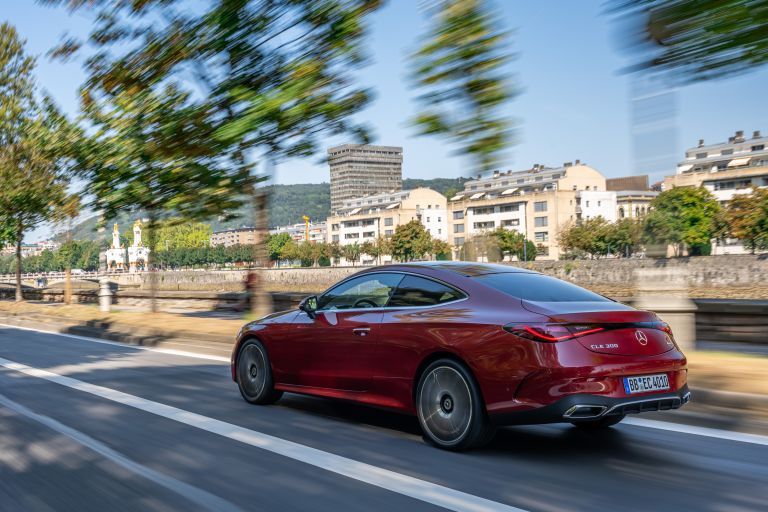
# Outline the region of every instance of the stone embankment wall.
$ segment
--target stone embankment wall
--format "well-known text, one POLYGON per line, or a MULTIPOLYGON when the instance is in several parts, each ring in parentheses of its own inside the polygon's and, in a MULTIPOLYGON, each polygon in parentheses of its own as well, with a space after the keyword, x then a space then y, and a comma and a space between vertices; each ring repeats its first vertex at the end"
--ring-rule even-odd
MULTIPOLYGON (((635 294, 634 273, 636 269, 680 269, 687 275, 692 297, 730 298, 768 298, 768 255, 727 255, 723 256, 697 257, 668 259, 638 259, 555 261, 540 261, 514 264, 560 278, 614 297, 629 297, 635 294)), ((341 279, 366 267, 324 267, 320 268, 302 268, 270 269, 262 273, 264 288, 269 291, 290 292, 319 292, 341 279)), ((197 271, 161 272, 157 273, 158 289, 168 291, 213 291, 217 292, 238 291, 243 290, 246 270, 231 271, 197 271)), ((109 277, 122 289, 133 289, 149 290, 149 274, 124 274, 109 277)))

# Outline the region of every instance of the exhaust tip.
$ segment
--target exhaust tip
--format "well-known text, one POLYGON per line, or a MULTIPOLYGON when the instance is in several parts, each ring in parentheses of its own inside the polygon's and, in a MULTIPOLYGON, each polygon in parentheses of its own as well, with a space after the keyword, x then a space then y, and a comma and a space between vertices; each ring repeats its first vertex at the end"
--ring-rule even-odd
POLYGON ((588 405, 578 404, 580 405, 575 405, 568 409, 562 416, 566 419, 584 419, 597 418, 603 415, 607 408, 606 406, 598 405, 588 405))

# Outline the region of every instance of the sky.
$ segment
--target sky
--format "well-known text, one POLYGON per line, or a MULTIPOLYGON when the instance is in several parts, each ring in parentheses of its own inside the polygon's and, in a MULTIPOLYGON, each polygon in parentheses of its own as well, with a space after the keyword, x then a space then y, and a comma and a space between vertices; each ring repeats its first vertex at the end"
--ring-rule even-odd
MULTIPOLYGON (((604 1, 524 0, 495 0, 501 26, 511 29, 510 47, 517 57, 505 67, 519 93, 507 109, 515 124, 515 142, 500 168, 523 170, 537 162, 554 167, 577 158, 610 177, 643 173, 634 155, 631 93, 635 76, 620 72, 632 59, 623 47, 622 26, 604 14, 604 1)), ((370 64, 359 72, 360 83, 376 90, 376 101, 357 117, 373 128, 376 143, 404 147, 403 177, 422 178, 470 176, 470 163, 452 153, 453 147, 445 140, 417 136, 407 122, 416 110, 415 93, 407 79, 407 58, 418 46, 419 37, 427 25, 417 0, 391 0, 370 19, 371 33, 368 43, 370 64)), ((755 72, 715 82, 687 86, 674 91, 674 110, 670 113, 675 129, 668 142, 674 155, 667 174, 674 174, 674 161, 682 159, 685 149, 694 146, 701 137, 708 143, 724 141, 737 130, 768 132, 768 102, 764 101, 768 82, 768 66, 755 72)), ((38 57, 37 80, 70 116, 76 115, 78 107, 77 89, 85 78, 78 62, 63 64, 50 61, 44 54, 67 33, 86 35, 91 22, 80 14, 70 15, 66 10, 41 6, 32 0, 1 0, 0 20, 14 24, 27 42, 27 50, 38 57)), ((273 181, 280 183, 303 183, 328 181, 330 173, 319 157, 280 163, 273 181)), ((47 226, 25 237, 30 242, 51 234, 47 226)), ((346 141, 328 138, 327 146, 346 141)))

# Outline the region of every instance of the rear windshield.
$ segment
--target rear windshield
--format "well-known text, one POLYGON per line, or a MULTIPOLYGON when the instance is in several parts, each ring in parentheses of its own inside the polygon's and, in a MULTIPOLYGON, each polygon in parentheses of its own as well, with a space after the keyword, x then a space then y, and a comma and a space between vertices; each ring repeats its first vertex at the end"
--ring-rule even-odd
POLYGON ((478 281, 496 289, 511 296, 525 300, 539 302, 611 302, 602 296, 570 283, 548 276, 532 273, 494 273, 475 277, 478 281))

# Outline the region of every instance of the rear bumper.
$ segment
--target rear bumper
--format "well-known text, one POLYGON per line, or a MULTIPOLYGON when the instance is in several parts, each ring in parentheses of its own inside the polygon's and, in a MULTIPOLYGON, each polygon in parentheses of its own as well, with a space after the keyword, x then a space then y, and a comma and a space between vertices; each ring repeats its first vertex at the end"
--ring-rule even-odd
POLYGON ((680 408, 690 401, 691 394, 686 384, 677 391, 637 397, 626 397, 616 398, 587 394, 578 394, 570 395, 546 406, 530 410, 503 413, 491 415, 491 420, 498 426, 548 423, 588 421, 611 415, 634 414, 645 412, 669 410, 680 408))

